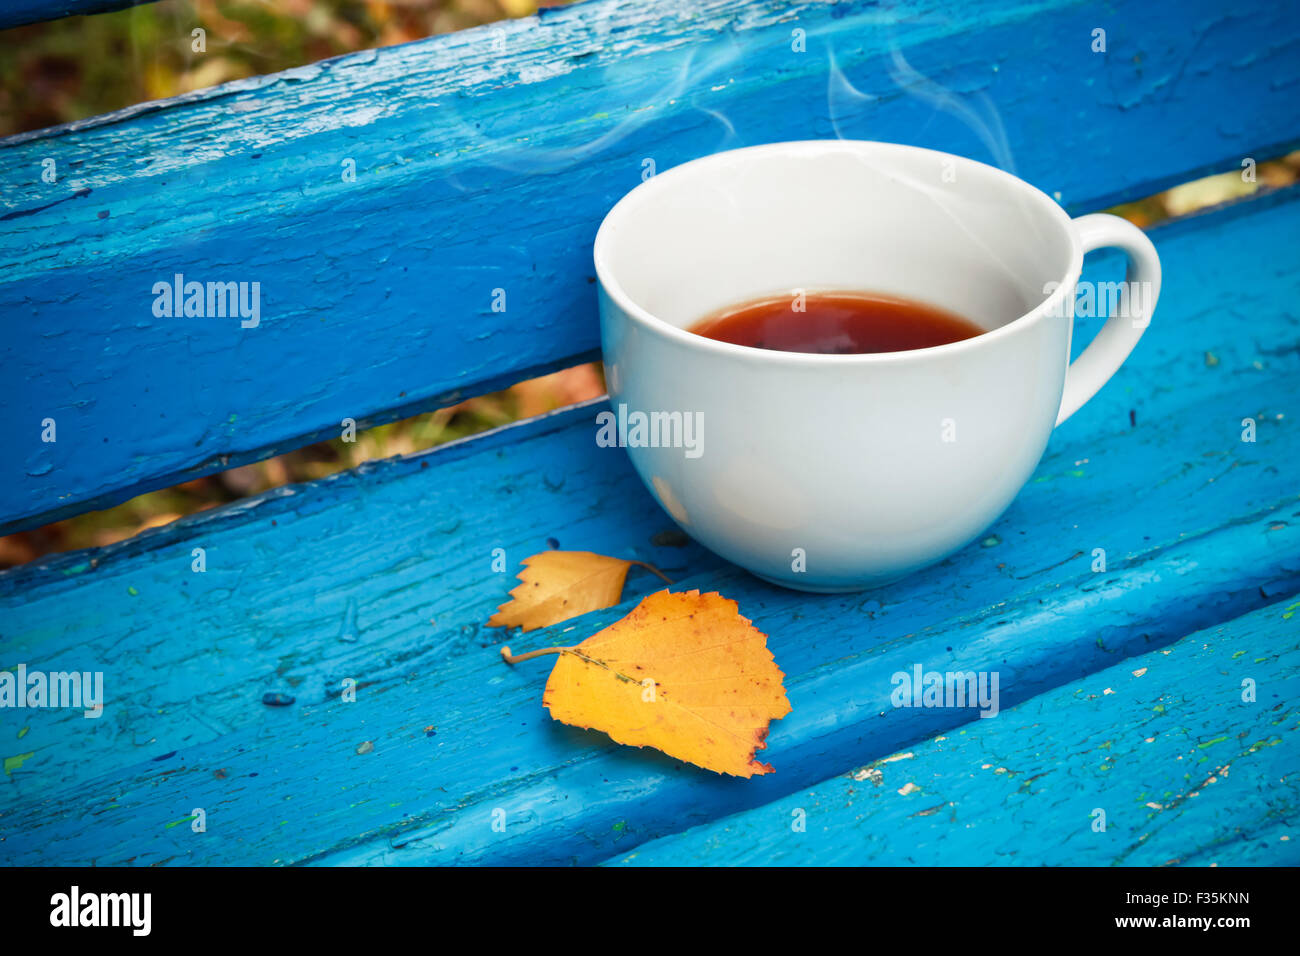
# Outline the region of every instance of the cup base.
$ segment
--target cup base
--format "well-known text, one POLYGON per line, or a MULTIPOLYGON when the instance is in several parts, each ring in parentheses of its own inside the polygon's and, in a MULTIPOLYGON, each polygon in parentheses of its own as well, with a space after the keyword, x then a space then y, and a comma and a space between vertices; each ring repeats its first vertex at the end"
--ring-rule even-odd
POLYGON ((757 572, 749 572, 756 577, 766 582, 786 589, 808 593, 829 594, 857 593, 872 590, 892 584, 907 576, 903 574, 865 584, 841 585, 824 586, 811 584, 795 583, 790 580, 777 579, 757 572))

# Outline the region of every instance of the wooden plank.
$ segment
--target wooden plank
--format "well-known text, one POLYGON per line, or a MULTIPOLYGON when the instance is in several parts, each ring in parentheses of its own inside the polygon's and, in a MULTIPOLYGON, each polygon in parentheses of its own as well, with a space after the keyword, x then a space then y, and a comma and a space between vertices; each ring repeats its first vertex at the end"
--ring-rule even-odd
POLYGON ((869 137, 937 147, 1005 163, 1079 212, 1284 149, 1300 137, 1300 59, 1293 56, 1300 23, 1268 0, 1249 0, 1222 14, 1211 0, 1181 5, 1176 14, 1132 0, 1099 13, 1081 0, 1017 0, 940 14, 921 0, 893 4, 720 0, 634 4, 610 1, 545 12, 541 17, 354 55, 0 142, 0 360, 7 371, 0 421, 0 533, 120 501, 142 492, 338 434, 344 417, 365 428, 594 355, 598 341, 589 247, 602 214, 654 164, 657 170, 727 147, 791 138, 869 137), (260 283, 258 328, 234 319, 155 317, 153 288, 179 274, 198 282, 237 282, 260 283), (1092 53, 1092 29, 1108 28, 1108 52, 1092 53), (47 417, 57 422, 57 443, 40 440, 47 417), (41 182, 44 159, 54 160, 58 183, 41 182), (918 73, 952 93, 945 101, 918 73))
POLYGON ((153 2, 156 0, 7 0, 0 8, 0 30, 25 24, 49 21, 76 15, 87 15, 113 11, 153 2))
MULTIPOLYGON (((56 670, 104 670, 110 707, 97 722, 59 711, 0 712, 5 758, 27 755, 0 786, 0 839, 14 862, 294 862, 600 861, 634 844, 801 790, 835 772, 924 740, 961 722, 952 713, 890 711, 888 678, 902 661, 937 661, 952 669, 1003 668, 1004 707, 1300 589, 1300 511, 1292 465, 1299 457, 1300 350, 1294 348, 1300 276, 1289 264, 1300 228, 1293 192, 1154 233, 1168 272, 1162 314, 1113 383, 1059 433, 1034 479, 984 543, 898 585, 865 594, 817 597, 769 588, 693 546, 665 545, 668 524, 619 451, 595 447, 592 405, 431 453, 387 462, 194 517, 105 550, 59 557, 0 575, 0 663, 56 670), (767 754, 778 773, 753 781, 725 780, 552 723, 539 702, 546 666, 506 668, 495 654, 500 635, 481 626, 515 582, 490 570, 493 548, 503 548, 512 568, 552 538, 561 546, 653 560, 686 587, 722 590, 769 635, 795 710, 774 728, 767 754), (198 806, 209 812, 208 834, 168 826, 198 806), (1243 416, 1259 416, 1257 443, 1240 442, 1243 416), (338 699, 344 677, 362 683, 356 704, 338 699), (263 693, 293 694, 293 707, 264 707, 263 693), (1106 547, 1110 571, 1091 573, 1094 547, 1106 547), (191 572, 192 548, 206 549, 207 572, 191 572), (508 811, 507 833, 490 828, 495 808, 508 811), (1251 336, 1242 337, 1239 309, 1249 309, 1251 336), (1127 414, 1141 396, 1136 428, 1127 414)), ((620 607, 527 636, 526 645, 569 641, 618 618, 659 582, 635 577, 620 607)))
POLYGON ((1300 796, 1300 603, 1285 600, 1040 695, 990 719, 976 719, 958 729, 765 806, 650 843, 611 862, 628 865, 909 865, 948 866, 1023 865, 1284 865, 1300 863, 1300 836, 1294 826, 1300 796))

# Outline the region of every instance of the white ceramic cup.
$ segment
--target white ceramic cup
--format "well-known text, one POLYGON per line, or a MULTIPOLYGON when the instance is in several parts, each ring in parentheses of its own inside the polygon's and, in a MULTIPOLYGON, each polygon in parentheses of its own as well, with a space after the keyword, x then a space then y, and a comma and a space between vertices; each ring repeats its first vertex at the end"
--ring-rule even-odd
POLYGON ((999 517, 1034 471, 1053 429, 1091 397, 1121 365, 1144 331, 1158 296, 1161 272, 1154 246, 1140 230, 1119 217, 1097 214, 1071 219, 1044 193, 1004 171, 964 158, 906 145, 838 140, 770 144, 715 154, 668 170, 638 185, 609 211, 594 241, 604 360, 617 437, 652 494, 685 531, 719 555, 771 582, 808 591, 848 591, 877 586, 943 559, 969 543, 999 517), (929 303, 962 315, 988 331, 973 338, 932 348, 880 354, 830 355, 774 351, 720 342, 686 331, 708 313, 765 296, 796 296, 799 290, 879 292, 929 303), (1085 251, 1116 246, 1129 256, 1120 307, 1074 363, 1069 362, 1075 295, 1085 251), (697 425, 698 434, 674 433, 674 421, 697 425))

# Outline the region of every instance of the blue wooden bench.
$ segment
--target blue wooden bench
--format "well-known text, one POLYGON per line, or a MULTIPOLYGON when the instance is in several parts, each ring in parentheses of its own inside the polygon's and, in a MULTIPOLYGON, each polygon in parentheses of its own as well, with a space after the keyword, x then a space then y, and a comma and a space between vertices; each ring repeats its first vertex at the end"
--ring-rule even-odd
MULTIPOLYGON (((1057 432, 1035 477, 985 538, 941 565, 878 591, 821 597, 769 587, 678 535, 623 458, 592 440, 599 401, 185 518, 111 547, 51 557, 0 574, 0 667, 103 672, 106 702, 98 720, 69 709, 0 709, 0 861, 18 864, 870 863, 1294 863, 1299 861, 1300 549, 1300 192, 1288 188, 1154 228, 1165 284, 1156 320, 1116 378, 1057 432), (721 590, 766 632, 794 710, 771 728, 768 776, 733 780, 551 721, 540 701, 546 666, 505 667, 486 621, 514 585, 518 562, 551 545, 654 562, 686 589, 721 590), (991 720, 963 708, 893 708, 891 674, 924 669, 1000 673, 1001 713, 991 720), (497 547, 511 570, 492 572, 497 547)), ((337 435, 343 419, 374 426, 596 356, 599 344, 590 250, 599 219, 641 176, 732 145, 833 136, 909 142, 1010 165, 1077 215, 1286 152, 1300 144, 1300 21, 1274 2, 1092 5, 1068 0, 961 5, 707 1, 630 4, 596 0, 522 20, 319 63, 0 141, 1 533, 24 529, 337 435), (261 283, 258 315, 158 315, 155 285, 185 281, 261 283)), ((531 647, 573 642, 620 618, 659 583, 648 575, 630 579, 622 604, 529 635, 531 647)), ((3 26, 63 11, 58 3, 22 2, 5 11, 3 26)), ((1084 278, 1119 279, 1118 258, 1090 257, 1084 278)), ((1101 325, 1101 318, 1077 320, 1076 352, 1101 325)))

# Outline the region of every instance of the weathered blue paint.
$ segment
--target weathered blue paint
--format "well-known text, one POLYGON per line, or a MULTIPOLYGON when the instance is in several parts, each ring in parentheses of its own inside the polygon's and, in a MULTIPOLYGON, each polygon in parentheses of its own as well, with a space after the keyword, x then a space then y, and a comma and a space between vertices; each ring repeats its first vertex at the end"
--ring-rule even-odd
POLYGON ((1277 603, 1053 690, 989 719, 982 719, 764 806, 644 845, 614 862, 636 865, 1219 865, 1300 864, 1300 840, 1293 825, 1300 808, 1300 602, 1277 603))
MULTIPOLYGON (((0 847, 12 862, 273 863, 599 862, 640 843, 772 801, 961 725, 961 713, 892 709, 890 675, 916 662, 944 670, 1001 670, 1004 708, 1300 590, 1300 503, 1293 472, 1299 456, 1300 350, 1296 348, 1298 193, 1288 192, 1152 232, 1168 272, 1159 317, 1114 381, 1059 432, 1035 478, 989 536, 943 564, 892 587, 859 595, 813 596, 770 588, 697 548, 652 543, 669 526, 618 450, 596 447, 592 405, 405 460, 393 460, 186 519, 109 549, 63 556, 0 575, 0 665, 105 671, 109 708, 98 722, 52 710, 22 715, 30 731, 19 741, 16 712, 0 712, 1 757, 32 753, 0 785, 0 847), (552 722, 540 703, 546 661, 507 668, 496 655, 501 635, 481 626, 515 583, 511 574, 491 574, 492 548, 504 547, 512 567, 554 537, 561 546, 652 560, 685 587, 722 590, 768 634, 795 710, 772 728, 768 759, 777 773, 747 781, 725 779, 552 722), (208 832, 166 825, 205 807, 208 832), (1241 418, 1259 417, 1257 443, 1241 443, 1241 418), (355 704, 338 696, 345 677, 361 684, 355 704), (206 548, 207 573, 191 572, 192 548, 206 548), (1091 572, 1095 547, 1107 549, 1107 572, 1091 572), (294 696, 293 706, 264 706, 266 693, 294 696), (496 808, 506 811, 506 832, 491 829, 496 808), (346 621, 357 640, 339 639, 346 621)), ((659 582, 634 574, 622 605, 512 641, 517 649, 572 641, 618 618, 659 582)))
POLYGON ((1269 0, 1245 0, 1225 16, 1213 0, 1182 4, 1175 13, 1133 0, 1099 11, 1081 0, 1028 0, 938 8, 923 0, 895 4, 719 0, 641 4, 609 0, 251 79, 0 143, 0 359, 6 371, 0 405, 0 532, 118 501, 143 491, 338 434, 344 417, 366 427, 592 355, 598 341, 589 247, 601 216, 654 163, 658 170, 731 146, 804 137, 878 138, 941 148, 1008 165, 1079 213, 1207 172, 1278 153, 1297 141, 1300 22, 1269 0), (260 282, 261 325, 246 330, 233 318, 155 318, 153 286, 180 273, 192 280, 260 282), (918 73, 953 92, 957 106, 945 112, 918 73), (1092 53, 1093 29, 1107 28, 1107 53, 1092 53), (40 441, 45 418, 57 421, 57 444, 40 441), (46 157, 61 176, 52 186, 39 178, 46 157), (495 288, 506 292, 506 313, 492 312, 495 288))
POLYGON ((0 30, 24 24, 53 20, 74 15, 84 15, 108 12, 152 2, 157 0, 6 0, 0 8, 0 30))

